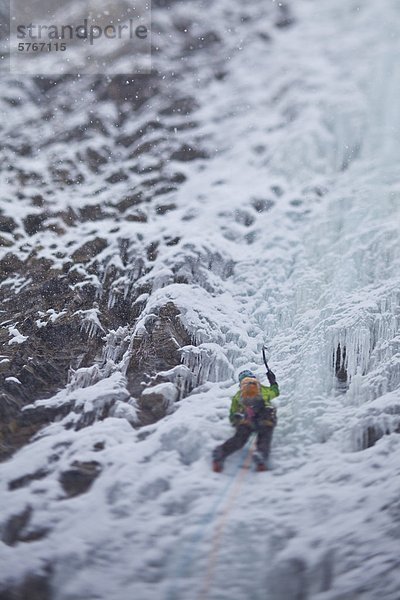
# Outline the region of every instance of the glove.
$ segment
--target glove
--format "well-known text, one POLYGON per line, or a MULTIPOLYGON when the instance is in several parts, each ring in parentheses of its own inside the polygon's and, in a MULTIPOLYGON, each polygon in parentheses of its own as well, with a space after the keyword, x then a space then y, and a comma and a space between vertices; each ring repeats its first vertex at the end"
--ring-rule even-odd
POLYGON ((231 419, 232 425, 236 426, 240 423, 245 420, 245 415, 242 413, 237 412, 233 414, 231 419))
POLYGON ((276 426, 277 422, 277 412, 275 407, 266 407, 261 421, 260 424, 265 426, 274 427, 276 426))
POLYGON ((267 377, 269 381, 270 385, 275 385, 277 383, 275 374, 270 370, 268 370, 267 373, 267 377))

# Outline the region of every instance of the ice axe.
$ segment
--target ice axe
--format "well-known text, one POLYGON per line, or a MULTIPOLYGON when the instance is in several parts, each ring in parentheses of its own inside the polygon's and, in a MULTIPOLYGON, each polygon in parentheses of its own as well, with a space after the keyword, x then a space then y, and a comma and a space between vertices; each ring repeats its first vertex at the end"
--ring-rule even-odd
POLYGON ((267 346, 263 345, 262 350, 263 359, 265 366, 267 370, 268 373, 270 370, 267 360, 267 353, 268 349, 267 346))
POLYGON ((264 344, 262 350, 263 359, 267 372, 267 376, 271 386, 277 384, 275 375, 269 367, 267 359, 267 353, 268 349, 264 344))

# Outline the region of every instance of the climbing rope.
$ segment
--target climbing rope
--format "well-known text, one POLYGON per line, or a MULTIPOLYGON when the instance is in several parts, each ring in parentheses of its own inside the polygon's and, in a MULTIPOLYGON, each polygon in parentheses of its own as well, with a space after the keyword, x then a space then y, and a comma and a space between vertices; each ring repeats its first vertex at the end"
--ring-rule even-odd
POLYGON ((212 583, 213 573, 213 565, 219 550, 220 541, 226 520, 233 503, 237 496, 250 463, 254 449, 253 448, 256 435, 252 434, 243 451, 243 457, 238 466, 234 475, 228 482, 219 495, 210 509, 201 520, 195 532, 188 542, 180 550, 176 566, 172 578, 172 582, 166 593, 165 600, 178 600, 179 596, 179 591, 176 582, 184 577, 191 563, 194 561, 196 552, 199 544, 206 534, 207 526, 214 521, 216 514, 221 503, 223 502, 232 487, 231 493, 228 497, 228 502, 218 522, 214 532, 211 552, 209 557, 208 566, 202 591, 202 599, 206 598, 212 583))
POLYGON ((206 600, 208 597, 210 589, 212 584, 216 562, 225 525, 231 509, 239 493, 251 461, 254 450, 255 435, 253 435, 251 439, 243 462, 241 465, 239 473, 235 476, 234 480, 235 484, 227 501, 225 508, 216 524, 212 541, 212 547, 209 555, 206 574, 204 580, 204 584, 198 597, 198 600, 206 600))

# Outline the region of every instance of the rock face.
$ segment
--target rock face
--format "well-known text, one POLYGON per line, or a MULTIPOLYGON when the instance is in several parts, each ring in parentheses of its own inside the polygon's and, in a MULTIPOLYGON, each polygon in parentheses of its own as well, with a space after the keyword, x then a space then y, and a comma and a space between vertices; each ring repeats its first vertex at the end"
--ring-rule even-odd
POLYGON ((100 464, 94 461, 88 462, 73 461, 70 469, 63 471, 60 477, 60 482, 67 497, 73 497, 84 493, 88 491, 94 481, 100 473, 101 469, 100 464))
POLYGON ((167 371, 181 362, 180 348, 191 343, 191 337, 182 325, 179 319, 179 311, 172 301, 160 307, 156 314, 153 314, 146 318, 144 330, 134 338, 132 346, 132 356, 128 368, 128 387, 132 394, 136 395, 142 388, 141 382, 144 373, 156 374, 161 371, 167 371))
MULTIPOLYGON (((28 263, 21 266, 20 277, 37 272, 36 286, 32 281, 14 300, 5 298, 3 303, 15 320, 12 327, 3 327, 2 336, 4 347, 1 365, 2 392, 0 398, 1 423, 0 428, 1 456, 5 458, 17 447, 23 444, 45 424, 67 415, 71 407, 68 403, 59 407, 20 411, 23 407, 37 399, 49 398, 66 385, 72 370, 81 369, 103 362, 104 338, 107 326, 129 326, 132 310, 125 298, 126 310, 122 310, 121 303, 117 300, 112 308, 108 308, 105 298, 96 303, 96 289, 91 283, 83 281, 78 292, 75 287, 76 272, 73 268, 66 274, 59 272, 55 274, 43 264, 38 267, 34 261, 31 270, 28 263)), ((158 312, 147 319, 144 331, 133 337, 130 352, 130 359, 126 369, 127 387, 132 396, 139 399, 144 385, 149 384, 159 371, 171 369, 180 363, 180 348, 190 343, 190 337, 179 320, 179 309, 171 302, 159 308, 158 312)), ((148 397, 142 411, 143 423, 162 417, 165 412, 148 410, 148 397)), ((107 410, 101 414, 103 419, 109 414, 107 410)), ((7 286, 2 286, 3 293, 7 290, 7 286)), ((111 277, 108 283, 113 284, 111 277)))
MULTIPOLYGON (((202 87, 225 78, 227 63, 223 67, 217 50, 227 43, 217 25, 223 16, 223 8, 215 7, 215 17, 199 25, 197 8, 182 7, 176 2, 155 2, 153 9, 154 46, 152 73, 138 77, 73 76, 9 78, 2 90, 0 101, 4 116, 1 176, 4 182, 0 211, 0 299, 2 308, 0 374, 0 459, 6 458, 46 424, 65 417, 71 409, 80 411, 73 402, 21 411, 39 399, 48 399, 68 385, 77 386, 81 368, 98 369, 98 379, 110 373, 108 334, 125 327, 129 341, 120 344, 129 355, 122 369, 126 377, 128 394, 125 401, 112 399, 93 418, 104 418, 123 401, 138 411, 137 425, 163 417, 170 401, 161 394, 142 396, 144 388, 170 382, 176 387, 178 399, 190 389, 190 382, 178 383, 173 369, 182 363, 181 348, 193 343, 193 334, 182 323, 179 307, 168 301, 146 317, 146 322, 139 332, 134 329, 154 290, 172 283, 210 287, 207 269, 214 269, 221 278, 232 272, 232 263, 209 256, 201 248, 182 242, 180 230, 155 239, 150 223, 180 210, 174 194, 187 181, 186 167, 197 168, 212 155, 199 125, 195 84, 192 90, 184 81, 194 77, 190 65, 180 58, 186 55, 210 64, 202 73, 202 87), (163 257, 175 247, 175 258, 166 265, 163 257), (169 32, 173 31, 176 39, 171 46, 169 32)), ((270 8, 270 27, 285 28, 292 23, 287 5, 270 8)), ((240 9, 229 17, 242 25, 246 22, 240 9)), ((181 214, 181 225, 190 222, 191 214, 181 214)), ((255 217, 250 214, 238 220, 250 224, 255 217)), ((90 423, 89 412, 78 426, 90 423)))
POLYGON ((54 269, 53 260, 33 257, 22 262, 14 255, 5 257, 7 268, 13 264, 12 280, 9 269, 1 287, 2 304, 7 318, 0 333, 3 345, 3 354, 0 367, 2 384, 0 407, 2 415, 0 430, 1 454, 6 457, 12 449, 26 441, 44 422, 23 418, 19 409, 37 399, 49 397, 67 382, 69 368, 84 364, 91 364, 101 345, 99 337, 93 337, 88 345, 87 336, 83 330, 79 311, 92 308, 95 295, 95 287, 89 283, 83 283, 78 292, 73 289, 76 274, 72 271, 65 273, 63 269, 54 269), (15 280, 26 282, 17 295, 14 291, 15 280))

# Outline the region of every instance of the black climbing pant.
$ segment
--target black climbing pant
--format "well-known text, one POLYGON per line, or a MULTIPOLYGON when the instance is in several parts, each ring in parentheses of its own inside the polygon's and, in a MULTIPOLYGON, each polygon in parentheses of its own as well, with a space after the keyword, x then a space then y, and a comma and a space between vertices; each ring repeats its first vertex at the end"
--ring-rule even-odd
POLYGON ((259 453, 265 461, 268 459, 273 433, 273 426, 260 425, 255 428, 246 424, 239 424, 236 428, 235 434, 224 443, 216 448, 214 456, 220 460, 224 460, 227 456, 243 447, 246 443, 253 432, 257 432, 257 437, 256 446, 259 453))

